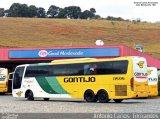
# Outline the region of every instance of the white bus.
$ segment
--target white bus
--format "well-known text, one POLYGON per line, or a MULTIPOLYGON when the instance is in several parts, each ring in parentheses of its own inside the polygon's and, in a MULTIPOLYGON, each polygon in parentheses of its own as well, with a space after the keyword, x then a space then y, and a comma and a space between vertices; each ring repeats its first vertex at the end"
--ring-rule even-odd
POLYGON ((88 102, 97 102, 95 101, 103 102, 107 102, 112 99, 119 104, 123 99, 138 98, 148 97, 148 91, 147 68, 147 63, 145 58, 141 57, 117 57, 119 58, 105 59, 83 58, 77 59, 73 59, 52 61, 51 63, 29 64, 17 66, 14 73, 13 84, 13 89, 12 93, 14 97, 21 97, 26 98, 29 100, 34 100, 34 98, 44 98, 44 100, 49 100, 49 98, 71 98, 84 99, 88 102))

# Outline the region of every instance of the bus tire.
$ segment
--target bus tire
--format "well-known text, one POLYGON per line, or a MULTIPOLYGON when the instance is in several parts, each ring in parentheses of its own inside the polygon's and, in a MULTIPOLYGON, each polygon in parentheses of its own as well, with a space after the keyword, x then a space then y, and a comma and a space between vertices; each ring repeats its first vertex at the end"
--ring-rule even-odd
POLYGON ((97 100, 97 97, 91 89, 87 89, 89 90, 86 90, 84 94, 84 98, 86 101, 87 102, 97 102, 98 98, 97 100))
POLYGON ((44 98, 43 97, 44 101, 49 101, 49 98, 44 98))
POLYGON ((112 99, 117 103, 121 103, 123 100, 124 99, 112 99))
POLYGON ((34 99, 33 92, 30 90, 29 89, 26 93, 26 97, 28 101, 33 101, 34 99))
POLYGON ((97 94, 99 102, 102 103, 106 103, 110 101, 110 99, 109 99, 107 91, 102 89, 103 90, 99 90, 97 94))

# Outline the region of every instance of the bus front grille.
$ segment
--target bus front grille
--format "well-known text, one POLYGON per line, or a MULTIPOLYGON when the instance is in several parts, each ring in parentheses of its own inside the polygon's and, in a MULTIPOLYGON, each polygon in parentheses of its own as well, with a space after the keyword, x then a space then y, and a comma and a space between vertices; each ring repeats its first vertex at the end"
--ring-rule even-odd
POLYGON ((115 85, 115 96, 127 96, 127 85, 115 85))

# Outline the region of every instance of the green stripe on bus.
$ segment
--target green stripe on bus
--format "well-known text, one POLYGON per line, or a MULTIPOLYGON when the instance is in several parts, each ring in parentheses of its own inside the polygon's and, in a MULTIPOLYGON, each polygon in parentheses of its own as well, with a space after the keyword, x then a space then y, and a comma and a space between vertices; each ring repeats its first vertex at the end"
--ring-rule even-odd
POLYGON ((60 84, 55 77, 46 77, 46 79, 51 87, 52 87, 53 90, 59 94, 69 94, 60 84))
POLYGON ((57 92, 55 92, 49 84, 47 80, 46 81, 45 77, 36 77, 36 79, 40 86, 46 93, 53 94, 57 94, 57 92))
POLYGON ((36 79, 42 89, 46 92, 50 94, 69 94, 59 83, 55 77, 36 77, 36 79))

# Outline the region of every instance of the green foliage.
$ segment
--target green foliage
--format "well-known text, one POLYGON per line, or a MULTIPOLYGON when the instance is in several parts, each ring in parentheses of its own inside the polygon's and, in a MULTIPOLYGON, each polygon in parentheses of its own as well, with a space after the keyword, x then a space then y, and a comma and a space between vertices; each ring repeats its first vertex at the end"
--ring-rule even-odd
POLYGON ((7 12, 8 12, 8 16, 11 17, 37 17, 44 18, 46 16, 45 13, 45 9, 41 7, 40 8, 36 8, 36 6, 32 5, 28 7, 28 5, 27 4, 13 3, 7 12))
POLYGON ((27 5, 26 4, 22 4, 21 6, 20 4, 20 12, 19 12, 22 18, 23 17, 28 17, 29 15, 29 10, 27 5))
POLYGON ((34 17, 43 18, 47 17, 52 18, 63 18, 80 19, 78 18, 86 19, 90 18, 91 19, 100 18, 100 17, 98 14, 97 16, 95 15, 96 11, 95 8, 90 8, 90 10, 86 10, 83 12, 82 12, 80 7, 78 6, 71 6, 63 8, 57 7, 59 6, 51 5, 49 8, 47 12, 47 15, 45 9, 41 7, 37 8, 37 7, 33 5, 29 6, 25 5, 27 4, 13 3, 7 12, 8 16, 11 17, 34 17))
POLYGON ((4 16, 4 11, 5 13, 4 9, 5 8, 0 8, 0 17, 4 16))
POLYGON ((32 5, 30 7, 29 5, 28 12, 29 12, 28 16, 31 17, 35 17, 37 14, 37 10, 36 6, 32 5))
POLYGON ((90 18, 90 14, 91 14, 89 10, 84 10, 86 11, 82 12, 81 17, 81 19, 86 19, 90 18))
POLYGON ((125 21, 123 18, 119 17, 108 16, 106 19, 106 20, 119 21, 125 21))
POLYGON ((60 12, 60 8, 54 5, 51 5, 48 10, 47 13, 48 17, 53 18, 59 17, 58 16, 60 12))
POLYGON ((40 18, 45 18, 46 17, 46 13, 44 8, 40 7, 38 8, 37 9, 37 17, 40 18))
POLYGON ((83 19, 95 19, 95 16, 99 18, 101 16, 96 15, 98 16, 95 15, 96 11, 94 8, 90 8, 90 10, 84 10, 86 11, 82 12, 81 17, 83 19))
POLYGON ((100 15, 95 15, 95 19, 101 19, 100 15))
POLYGON ((90 13, 91 11, 94 15, 96 12, 95 8, 90 8, 90 13))
MULTIPOLYGON (((10 10, 6 11, 9 17, 31 17, 46 18, 44 17, 53 18, 64 18, 77 19, 81 18, 82 19, 104 19, 114 21, 127 21, 120 17, 117 17, 109 16, 106 18, 101 18, 101 16, 100 15, 96 15, 96 9, 94 8, 90 8, 90 10, 87 10, 81 11, 81 8, 78 6, 70 6, 63 8, 57 7, 59 6, 51 5, 46 13, 45 9, 41 7, 37 8, 37 7, 33 5, 29 6, 26 5, 28 4, 13 3, 9 9, 10 10)), ((0 16, 3 16, 4 14, 4 12, 1 8, 0 10, 0 16)), ((132 22, 134 23, 141 22, 140 18, 135 21, 132 22)), ((112 25, 115 25, 113 22, 112 25)))
POLYGON ((64 9, 60 8, 60 11, 58 15, 58 18, 67 18, 66 13, 66 11, 64 9))
POLYGON ((76 19, 80 17, 81 13, 81 8, 77 6, 68 6, 70 7, 66 7, 64 8, 65 16, 67 16, 67 18, 76 19))
POLYGON ((9 9, 9 16, 14 17, 22 17, 21 8, 21 4, 17 3, 13 3, 9 9))

